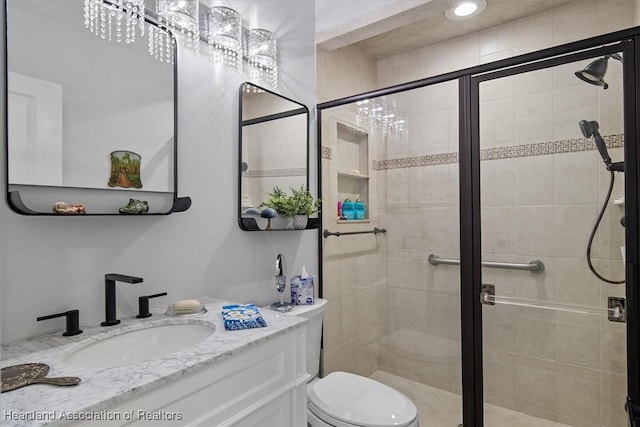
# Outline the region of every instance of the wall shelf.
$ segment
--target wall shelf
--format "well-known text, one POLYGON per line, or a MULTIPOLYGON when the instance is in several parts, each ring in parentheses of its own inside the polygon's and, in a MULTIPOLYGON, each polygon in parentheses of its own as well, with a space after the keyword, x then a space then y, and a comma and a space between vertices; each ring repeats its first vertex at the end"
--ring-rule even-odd
POLYGON ((258 225, 256 218, 250 217, 240 217, 239 222, 240 228, 245 231, 302 231, 312 229, 316 229, 320 228, 320 220, 316 217, 312 217, 308 218, 307 227, 304 229, 275 228, 271 230, 266 230, 258 225))
MULTIPOLYGON (((22 215, 69 217, 88 216, 148 216, 165 215, 177 212, 183 212, 189 209, 191 205, 191 197, 176 197, 174 193, 152 192, 132 192, 125 194, 111 190, 91 189, 70 189, 59 187, 60 194, 51 192, 56 187, 46 187, 43 193, 26 194, 32 205, 36 206, 38 210, 31 209, 25 203, 22 196, 26 193, 15 190, 7 192, 7 201, 12 210, 22 215), (62 200, 60 193, 65 195, 72 204, 82 203, 88 211, 84 214, 63 214, 53 212, 52 207, 57 200, 62 200), (119 208, 125 206, 128 198, 140 197, 149 200, 149 212, 137 214, 123 214, 118 211, 119 208)), ((33 186, 36 191, 39 186, 33 186)))

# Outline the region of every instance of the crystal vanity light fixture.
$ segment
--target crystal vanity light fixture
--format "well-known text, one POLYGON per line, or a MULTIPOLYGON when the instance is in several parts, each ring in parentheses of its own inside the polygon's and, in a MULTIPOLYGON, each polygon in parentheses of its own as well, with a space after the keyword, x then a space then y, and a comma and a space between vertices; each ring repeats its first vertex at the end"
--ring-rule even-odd
POLYGON ((249 29, 246 35, 247 41, 247 58, 249 65, 249 75, 252 80, 263 81, 273 87, 277 87, 278 75, 276 49, 276 40, 273 36, 272 32, 262 29, 249 29))
POLYGON ((175 57, 174 39, 169 31, 151 25, 149 26, 148 47, 148 51, 150 55, 161 62, 165 62, 174 65, 175 57))
POLYGON ((208 44, 209 58, 212 63, 221 63, 236 68, 238 72, 242 71, 243 56, 242 45, 242 20, 240 14, 233 9, 226 7, 222 7, 216 6, 209 9, 206 16, 206 36, 208 44))
POLYGON ((254 85, 243 85, 243 89, 242 90, 244 94, 258 94, 265 93, 265 90, 254 85))
POLYGON ((110 41, 114 40, 119 43, 124 40, 127 44, 134 42, 138 33, 144 37, 145 21, 145 13, 144 0, 84 0, 84 25, 94 34, 110 41))
MULTIPOLYGON (((156 12, 158 16, 158 21, 161 26, 180 36, 182 45, 198 53, 200 44, 199 13, 199 0, 156 0, 156 12)), ((156 46, 159 50, 162 46, 156 45, 155 36, 153 42, 150 37, 150 45, 153 44, 154 52, 154 57, 156 46)), ((165 43, 164 49, 168 48, 165 43)), ((164 40, 159 40, 160 44, 164 40)))
POLYGON ((395 142, 407 135, 407 129, 406 122, 396 110, 396 106, 387 104, 385 97, 369 100, 357 101, 357 125, 372 128, 381 131, 388 142, 395 142))

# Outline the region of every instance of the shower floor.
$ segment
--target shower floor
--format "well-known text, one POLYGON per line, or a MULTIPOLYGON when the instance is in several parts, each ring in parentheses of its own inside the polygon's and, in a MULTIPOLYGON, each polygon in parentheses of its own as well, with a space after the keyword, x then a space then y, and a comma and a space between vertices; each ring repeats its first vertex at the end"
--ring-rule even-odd
MULTIPOLYGON (((457 394, 406 379, 383 371, 376 371, 369 377, 401 392, 414 402, 418 410, 420 427, 456 427, 462 422, 461 407, 461 396, 457 394)), ((542 419, 493 405, 485 404, 485 424, 489 427, 568 427, 567 425, 542 419)))

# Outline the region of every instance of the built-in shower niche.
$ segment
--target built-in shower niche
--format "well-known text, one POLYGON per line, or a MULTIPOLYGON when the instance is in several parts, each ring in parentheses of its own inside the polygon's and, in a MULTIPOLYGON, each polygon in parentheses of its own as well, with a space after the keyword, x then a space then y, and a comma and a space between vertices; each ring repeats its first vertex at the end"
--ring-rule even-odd
POLYGON ((369 176, 369 132, 365 128, 351 124, 341 119, 331 119, 330 124, 330 145, 333 151, 332 155, 336 163, 337 201, 343 201, 347 199, 354 201, 359 199, 365 203, 366 209, 365 218, 361 220, 343 220, 337 219, 337 223, 369 222, 370 217, 369 176))

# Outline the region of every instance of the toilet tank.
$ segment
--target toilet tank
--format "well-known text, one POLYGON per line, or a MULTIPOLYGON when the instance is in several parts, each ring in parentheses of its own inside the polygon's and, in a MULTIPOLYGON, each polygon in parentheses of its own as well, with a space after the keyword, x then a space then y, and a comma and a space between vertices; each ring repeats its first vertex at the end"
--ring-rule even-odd
POLYGON ((326 308, 327 300, 316 298, 314 305, 295 305, 293 310, 285 314, 303 317, 309 319, 307 326, 307 339, 306 343, 307 371, 312 377, 317 377, 319 372, 320 354, 322 334, 322 324, 323 314, 326 308))

